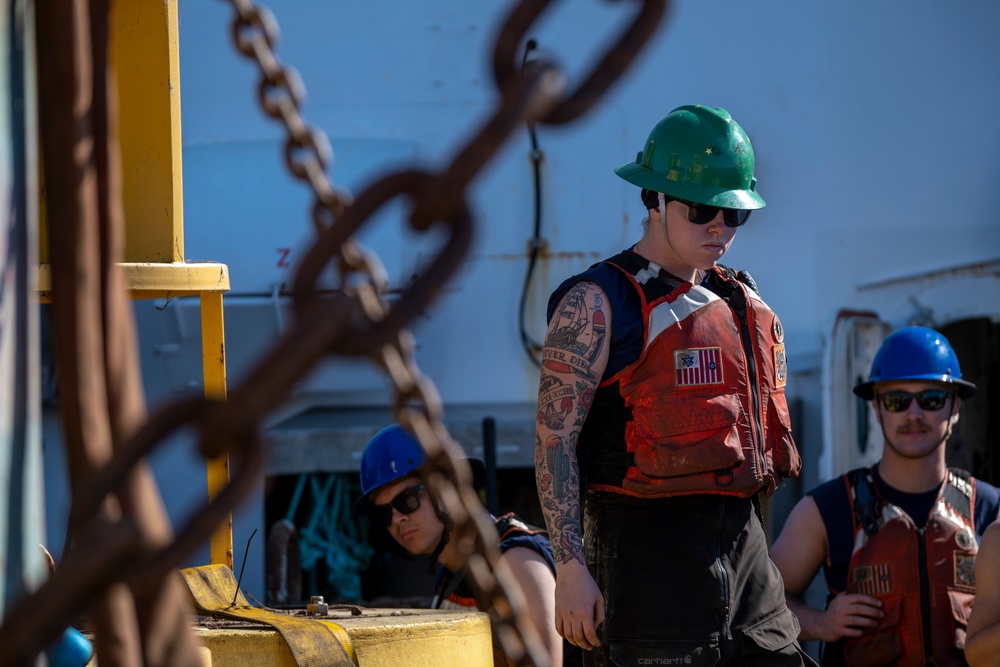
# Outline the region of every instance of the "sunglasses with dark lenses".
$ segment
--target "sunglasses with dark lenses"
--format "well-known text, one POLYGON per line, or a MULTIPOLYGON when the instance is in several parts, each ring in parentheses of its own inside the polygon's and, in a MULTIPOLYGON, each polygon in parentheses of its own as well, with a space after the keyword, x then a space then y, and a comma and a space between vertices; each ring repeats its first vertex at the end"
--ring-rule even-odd
POLYGON ((952 396, 950 392, 942 390, 926 390, 916 393, 912 393, 901 391, 891 391, 877 394, 883 407, 889 412, 901 412, 907 410, 914 398, 923 411, 937 411, 944 407, 948 398, 952 396))
MULTIPOLYGON (((742 227, 750 218, 751 211, 745 209, 725 208, 703 204, 697 204, 691 201, 667 196, 665 201, 676 201, 688 207, 688 220, 697 225, 704 225, 710 223, 722 210, 722 221, 726 223, 726 227, 742 227)), ((653 190, 642 190, 642 200, 647 208, 657 208, 659 204, 659 194, 653 190)))
POLYGON ((723 219, 726 226, 734 228, 739 227, 745 224, 749 218, 752 211, 744 209, 735 209, 723 208, 690 202, 685 200, 674 198, 673 200, 685 205, 688 209, 687 218, 690 222, 700 225, 706 224, 715 218, 719 211, 723 211, 723 219))
POLYGON ((416 485, 402 491, 398 494, 388 503, 380 505, 375 505, 375 513, 380 522, 387 528, 392 524, 393 514, 393 508, 403 514, 408 515, 416 511, 420 506, 419 493, 424 489, 423 485, 416 485))

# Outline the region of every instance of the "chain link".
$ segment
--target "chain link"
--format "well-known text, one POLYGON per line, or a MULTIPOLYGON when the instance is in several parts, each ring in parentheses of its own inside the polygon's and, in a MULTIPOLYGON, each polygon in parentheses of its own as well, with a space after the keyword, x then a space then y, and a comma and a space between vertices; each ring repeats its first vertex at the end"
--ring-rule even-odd
MULTIPOLYGON (((274 52, 279 40, 279 27, 270 10, 249 0, 230 0, 237 14, 232 25, 232 37, 240 53, 256 62, 261 72, 258 93, 262 109, 271 118, 282 122, 288 131, 285 147, 285 162, 294 176, 308 182, 316 197, 314 208, 320 207, 333 216, 339 216, 350 204, 350 197, 345 191, 337 190, 325 175, 334 153, 324 133, 309 126, 301 115, 301 109, 306 97, 305 88, 296 70, 281 63, 274 52)), ((314 215, 313 220, 318 232, 333 223, 328 215, 314 215)))

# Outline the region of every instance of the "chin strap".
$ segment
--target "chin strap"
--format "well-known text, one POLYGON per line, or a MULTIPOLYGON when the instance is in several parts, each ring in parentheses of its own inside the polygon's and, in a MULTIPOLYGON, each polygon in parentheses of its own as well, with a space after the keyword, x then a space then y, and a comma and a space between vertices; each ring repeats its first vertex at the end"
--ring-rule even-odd
POLYGON ((433 497, 428 494, 436 514, 441 521, 444 527, 441 537, 431 557, 428 569, 429 574, 434 572, 440 556, 450 539, 450 533, 454 526, 453 522, 448 515, 441 510, 434 501, 433 497))
POLYGON ((667 233, 666 220, 666 202, 664 193, 660 192, 658 195, 659 209, 661 221, 661 227, 665 238, 669 245, 669 237, 667 233))

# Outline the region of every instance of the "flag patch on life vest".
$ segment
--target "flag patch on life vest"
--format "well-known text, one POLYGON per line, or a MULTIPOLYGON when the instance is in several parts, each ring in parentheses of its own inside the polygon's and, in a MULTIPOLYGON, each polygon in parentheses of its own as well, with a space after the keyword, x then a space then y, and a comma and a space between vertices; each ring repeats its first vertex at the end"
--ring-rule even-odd
POLYGON ((775 387, 782 387, 786 386, 787 378, 787 362, 784 344, 778 344, 773 347, 775 378, 775 387))
POLYGON ((971 590, 975 590, 975 556, 966 552, 954 551, 954 586, 971 590))
POLYGON ((720 347, 674 350, 676 378, 675 382, 677 386, 685 386, 719 384, 723 383, 722 356, 720 347))
POLYGON ((853 592, 862 594, 875 595, 891 592, 893 588, 891 573, 892 564, 886 563, 858 567, 853 570, 853 592))

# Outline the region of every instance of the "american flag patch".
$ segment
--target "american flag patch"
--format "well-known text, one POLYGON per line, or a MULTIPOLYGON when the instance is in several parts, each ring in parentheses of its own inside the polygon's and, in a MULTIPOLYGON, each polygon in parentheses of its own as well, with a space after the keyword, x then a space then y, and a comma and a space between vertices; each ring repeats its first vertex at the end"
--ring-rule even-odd
POLYGON ((721 362, 721 347, 712 347, 710 348, 697 348, 674 351, 676 375, 676 386, 684 386, 718 384, 723 383, 723 374, 721 362))
POLYGON ((854 569, 853 574, 854 592, 869 595, 875 595, 888 593, 892 591, 891 564, 886 563, 869 566, 864 566, 854 569))

